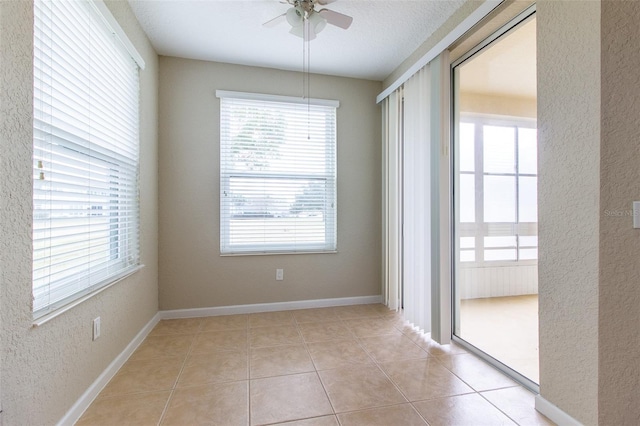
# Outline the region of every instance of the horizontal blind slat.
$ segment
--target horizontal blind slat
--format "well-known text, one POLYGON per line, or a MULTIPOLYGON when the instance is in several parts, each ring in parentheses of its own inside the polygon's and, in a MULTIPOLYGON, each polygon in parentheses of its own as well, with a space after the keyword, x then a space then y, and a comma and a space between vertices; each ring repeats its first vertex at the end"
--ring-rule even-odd
POLYGON ((336 247, 336 107, 330 106, 222 97, 220 122, 221 148, 221 253, 321 251, 334 251, 336 247))
POLYGON ((138 178, 139 88, 138 67, 124 48, 113 36, 113 32, 90 2, 62 2, 46 0, 35 0, 34 61, 34 212, 33 219, 34 263, 34 316, 39 315, 56 306, 59 302, 85 293, 90 288, 122 273, 139 263, 139 208, 137 182, 138 178))

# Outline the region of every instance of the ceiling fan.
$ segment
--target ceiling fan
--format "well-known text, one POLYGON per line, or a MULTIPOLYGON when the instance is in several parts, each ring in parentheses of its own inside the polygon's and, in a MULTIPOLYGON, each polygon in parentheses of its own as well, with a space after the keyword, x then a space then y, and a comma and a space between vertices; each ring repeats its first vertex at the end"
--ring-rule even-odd
POLYGON ((353 17, 328 9, 324 9, 316 10, 316 5, 324 6, 338 0, 287 0, 282 2, 292 6, 283 14, 264 23, 263 26, 271 28, 286 20, 291 26, 290 33, 307 40, 313 40, 319 32, 323 30, 327 23, 344 29, 348 29, 353 21, 353 17))

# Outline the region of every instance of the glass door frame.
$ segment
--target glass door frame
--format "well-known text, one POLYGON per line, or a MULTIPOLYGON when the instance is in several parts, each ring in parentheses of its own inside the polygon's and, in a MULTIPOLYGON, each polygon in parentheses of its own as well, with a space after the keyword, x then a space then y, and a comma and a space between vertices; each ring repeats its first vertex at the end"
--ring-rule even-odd
POLYGON ((518 26, 533 18, 536 12, 535 4, 526 9, 459 58, 450 64, 449 72, 450 84, 450 144, 451 148, 450 163, 450 189, 451 193, 450 204, 450 215, 451 225, 450 229, 451 289, 451 340, 482 359, 507 375, 526 388, 539 394, 539 385, 518 372, 455 334, 456 326, 460 323, 459 312, 456 306, 457 294, 457 277, 458 253, 456 241, 457 212, 456 207, 456 175, 458 171, 455 165, 457 152, 456 152, 458 132, 456 128, 460 118, 456 110, 456 86, 458 82, 455 76, 455 69, 460 65, 518 26))

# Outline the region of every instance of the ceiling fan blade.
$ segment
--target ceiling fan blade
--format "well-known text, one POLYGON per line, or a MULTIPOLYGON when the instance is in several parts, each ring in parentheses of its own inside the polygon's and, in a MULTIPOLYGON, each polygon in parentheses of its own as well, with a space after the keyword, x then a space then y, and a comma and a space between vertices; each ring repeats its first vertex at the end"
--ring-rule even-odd
POLYGON ((283 14, 278 16, 262 24, 264 27, 271 28, 276 26, 282 22, 286 21, 286 13, 283 14))
POLYGON ((322 5, 326 5, 334 2, 338 0, 317 0, 316 3, 322 5))
POLYGON ((321 9, 318 13, 327 20, 328 23, 339 27, 345 29, 349 28, 353 20, 353 18, 347 15, 327 9, 321 9))

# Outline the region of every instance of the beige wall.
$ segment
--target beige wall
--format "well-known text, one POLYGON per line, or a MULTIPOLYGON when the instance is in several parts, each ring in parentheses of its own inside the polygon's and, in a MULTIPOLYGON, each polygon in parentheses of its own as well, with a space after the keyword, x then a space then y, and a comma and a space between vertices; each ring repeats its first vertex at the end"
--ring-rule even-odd
POLYGON ((159 163, 160 205, 160 307, 165 310, 374 295, 381 294, 380 264, 381 260, 381 216, 380 212, 381 194, 381 128, 379 107, 375 103, 375 97, 381 90, 380 82, 316 75, 311 76, 311 97, 340 100, 337 116, 338 142, 338 254, 316 254, 220 257, 219 233, 219 101, 214 94, 217 89, 295 96, 301 96, 302 77, 300 73, 166 57, 160 57, 160 159, 159 163), (284 281, 275 281, 275 268, 284 268, 284 281))
POLYGON ((460 111, 470 113, 474 113, 498 115, 516 117, 537 118, 537 104, 536 99, 501 95, 464 92, 460 94, 460 111))
POLYGON ((540 385, 541 395, 579 421, 589 425, 597 424, 598 370, 598 287, 599 263, 600 175, 600 3, 596 1, 549 1, 537 3, 538 119, 539 163, 539 277, 540 385))
POLYGON ((601 171, 600 226, 599 349, 599 425, 625 425, 638 424, 640 417, 640 406, 638 399, 640 395, 640 230, 632 229, 631 202, 640 200, 640 76, 640 3, 633 1, 602 1, 601 28, 602 111, 600 167, 601 171))
POLYGON ((31 235, 32 203, 31 169, 32 165, 33 31, 33 1, 0 1, 0 149, 0 335, 3 421, 5 425, 42 425, 55 424, 153 316, 157 311, 157 141, 157 56, 139 27, 127 3, 119 1, 109 2, 108 6, 145 59, 148 67, 141 74, 141 176, 142 260, 146 267, 132 276, 40 327, 33 328, 31 306, 32 258, 31 235), (91 320, 97 316, 102 317, 102 337, 93 343, 91 337, 91 320))

